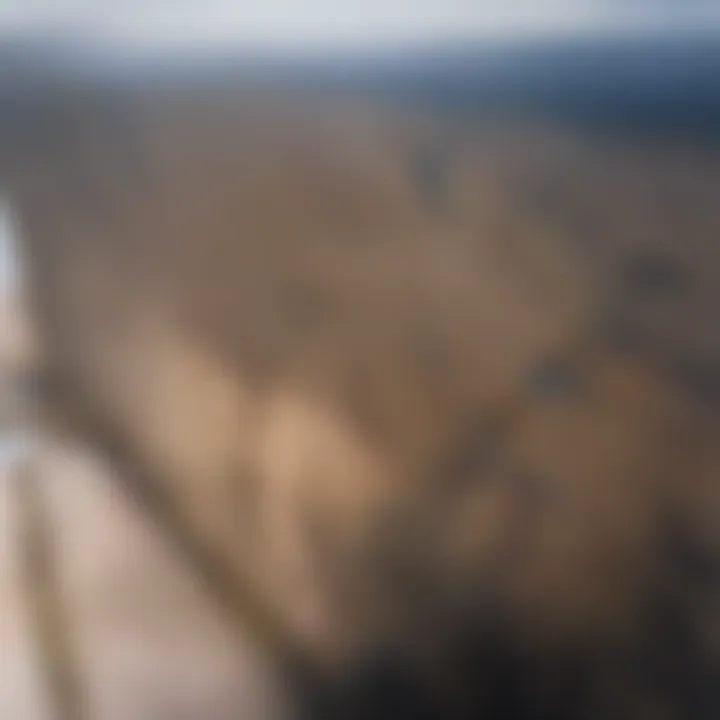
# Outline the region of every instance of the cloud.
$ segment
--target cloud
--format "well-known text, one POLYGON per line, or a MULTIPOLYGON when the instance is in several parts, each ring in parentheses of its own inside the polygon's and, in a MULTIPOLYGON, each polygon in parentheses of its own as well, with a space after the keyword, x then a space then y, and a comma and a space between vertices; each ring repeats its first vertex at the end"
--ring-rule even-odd
POLYGON ((238 41, 261 44, 323 43, 338 44, 394 41, 408 39, 478 35, 505 36, 593 30, 616 30, 678 24, 697 27, 720 26, 720 0, 209 0, 3 0, 0 4, 0 26, 15 27, 80 29, 94 36, 147 44, 238 41))

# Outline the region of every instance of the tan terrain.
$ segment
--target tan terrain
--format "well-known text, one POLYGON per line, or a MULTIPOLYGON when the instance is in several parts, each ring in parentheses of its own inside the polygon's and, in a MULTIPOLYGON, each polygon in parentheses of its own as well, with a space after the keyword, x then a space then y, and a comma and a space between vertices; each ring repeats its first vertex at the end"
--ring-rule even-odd
MULTIPOLYGON (((361 701, 396 680, 430 717, 595 718, 701 718, 717 693, 720 618, 714 569, 720 556, 719 332, 716 326, 720 160, 686 141, 662 142, 521 123, 476 123, 288 91, 186 94, 169 91, 58 104, 54 124, 27 129, 32 142, 8 155, 5 193, 16 217, 45 355, 41 373, 59 408, 60 423, 119 464, 84 481, 80 469, 51 484, 60 562, 88 567, 62 572, 70 628, 95 717, 231 717, 240 689, 232 683, 245 643, 260 655, 248 667, 276 663, 326 684, 363 688, 329 711, 332 717, 426 717, 414 705, 362 709, 361 701), (144 677, 165 715, 126 704, 146 662, 167 673, 144 677), (147 533, 203 580, 188 593, 168 561, 142 548, 147 533), (76 554, 108 556, 102 582, 76 554), (140 515, 133 521, 113 493, 130 489, 140 515), (199 612, 198 589, 214 597, 213 611, 199 612), (185 716, 162 695, 175 683, 185 716), (146 647, 132 641, 149 624, 146 647), (110 694, 93 706, 93 686, 110 694), (231 710, 213 709, 225 692, 231 710), (195 632, 207 640, 188 650, 195 632)), ((264 718, 270 706, 257 698, 253 715, 264 718)))

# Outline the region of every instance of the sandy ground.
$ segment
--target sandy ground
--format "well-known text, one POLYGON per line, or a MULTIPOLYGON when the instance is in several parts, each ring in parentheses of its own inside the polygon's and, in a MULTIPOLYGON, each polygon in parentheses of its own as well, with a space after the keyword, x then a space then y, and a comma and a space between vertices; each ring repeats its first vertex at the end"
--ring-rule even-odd
MULTIPOLYGON (((95 720, 214 720, 275 717, 280 711, 276 693, 260 660, 226 620, 199 584, 129 499, 117 493, 109 470, 82 448, 46 442, 35 456, 43 523, 55 566, 57 602, 61 605, 70 644, 65 648, 71 681, 80 689, 80 715, 95 720)), ((42 720, 59 717, 47 675, 47 649, 40 640, 26 568, 27 521, 22 507, 20 463, 27 443, 17 443, 8 380, 27 358, 28 340, 15 301, 5 292, 0 307, 0 375, 4 408, 0 436, 0 720, 42 720)))
MULTIPOLYGON (((214 720, 273 717, 274 693, 257 657, 241 642, 205 594, 127 500, 115 493, 108 471, 86 453, 66 447, 46 447, 37 466, 42 480, 40 488, 59 583, 57 589, 70 639, 68 662, 73 681, 79 685, 84 716, 99 720, 208 718, 214 720)), ((6 452, 0 476, 0 711, 0 718, 44 719, 53 717, 45 670, 46 650, 38 637, 29 586, 22 567, 26 529, 17 483, 24 480, 13 468, 11 453, 6 452)))
POLYGON ((30 720, 50 718, 41 684, 35 648, 31 639, 30 624, 24 597, 19 564, 18 541, 19 528, 17 515, 14 511, 13 494, 7 464, 4 463, 0 476, 0 718, 26 718, 30 720))

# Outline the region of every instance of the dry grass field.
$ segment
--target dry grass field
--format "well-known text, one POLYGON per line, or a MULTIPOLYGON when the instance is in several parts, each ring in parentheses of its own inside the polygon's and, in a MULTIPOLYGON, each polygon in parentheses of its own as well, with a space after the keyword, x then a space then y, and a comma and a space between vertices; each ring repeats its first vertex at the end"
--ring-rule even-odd
POLYGON ((641 138, 538 122, 463 119, 299 91, 168 90, 60 102, 6 157, 5 191, 20 227, 33 311, 43 342, 43 373, 68 424, 82 428, 86 443, 108 443, 123 466, 95 473, 105 481, 80 490, 82 471, 52 483, 52 505, 60 515, 59 561, 77 565, 79 556, 109 557, 101 582, 67 568, 71 634, 90 653, 80 665, 116 698, 92 718, 265 717, 270 708, 237 711, 235 630, 237 618, 263 662, 300 658, 341 698, 331 717, 711 718, 720 706, 720 615, 717 568, 720 557, 720 334, 715 317, 720 297, 720 154, 685 138, 641 138), (119 527, 168 528, 173 554, 215 568, 193 591, 211 590, 237 613, 210 609, 207 629, 194 601, 136 536, 104 542, 127 499, 107 500, 130 486, 140 520, 119 520, 119 527), (149 640, 128 662, 127 686, 92 656, 113 658, 138 634, 149 640), (164 709, 124 704, 147 662, 167 673, 146 672, 147 691, 164 709), (182 713, 163 696, 173 685, 185 701, 182 713), (194 664, 185 637, 203 636, 194 664), (100 625, 105 612, 114 619, 106 633, 82 630, 100 625))

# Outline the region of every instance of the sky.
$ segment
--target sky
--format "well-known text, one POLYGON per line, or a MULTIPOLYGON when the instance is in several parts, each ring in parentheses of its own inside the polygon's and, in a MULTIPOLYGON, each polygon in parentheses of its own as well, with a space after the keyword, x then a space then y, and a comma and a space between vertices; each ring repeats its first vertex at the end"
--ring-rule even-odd
POLYGON ((310 47, 314 46, 345 47, 479 37, 503 38, 584 32, 633 31, 651 28, 720 28, 720 0, 0 0, 0 33, 7 35, 30 32, 65 31, 84 34, 93 39, 152 47, 195 44, 227 44, 251 46, 310 47))

